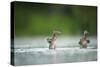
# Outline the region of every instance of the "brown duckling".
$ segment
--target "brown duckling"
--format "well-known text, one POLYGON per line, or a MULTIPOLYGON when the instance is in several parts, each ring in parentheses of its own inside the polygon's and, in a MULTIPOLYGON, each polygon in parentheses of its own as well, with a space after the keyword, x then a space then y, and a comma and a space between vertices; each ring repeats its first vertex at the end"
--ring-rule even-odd
POLYGON ((53 31, 52 37, 51 38, 47 38, 47 40, 49 44, 49 49, 56 49, 56 43, 57 37, 56 39, 57 34, 58 34, 62 33, 58 31, 53 31))
POLYGON ((90 40, 87 39, 88 35, 88 31, 85 30, 83 35, 79 42, 80 46, 80 47, 85 48, 87 48, 87 44, 90 43, 90 40))

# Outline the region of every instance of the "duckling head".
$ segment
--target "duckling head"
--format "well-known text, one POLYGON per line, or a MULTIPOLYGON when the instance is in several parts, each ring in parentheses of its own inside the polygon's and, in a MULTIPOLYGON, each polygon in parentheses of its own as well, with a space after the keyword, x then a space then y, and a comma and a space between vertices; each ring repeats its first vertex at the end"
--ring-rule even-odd
POLYGON ((84 30, 84 35, 87 36, 88 36, 88 31, 86 30, 84 30))
POLYGON ((53 31, 54 34, 61 34, 61 32, 59 31, 53 31))

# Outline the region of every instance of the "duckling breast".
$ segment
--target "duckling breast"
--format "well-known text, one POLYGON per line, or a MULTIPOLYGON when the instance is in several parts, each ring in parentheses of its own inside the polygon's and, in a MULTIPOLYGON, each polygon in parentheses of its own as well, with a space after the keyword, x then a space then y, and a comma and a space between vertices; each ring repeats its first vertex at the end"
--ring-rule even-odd
POLYGON ((87 40, 83 40, 82 43, 82 45, 86 45, 87 44, 87 40))

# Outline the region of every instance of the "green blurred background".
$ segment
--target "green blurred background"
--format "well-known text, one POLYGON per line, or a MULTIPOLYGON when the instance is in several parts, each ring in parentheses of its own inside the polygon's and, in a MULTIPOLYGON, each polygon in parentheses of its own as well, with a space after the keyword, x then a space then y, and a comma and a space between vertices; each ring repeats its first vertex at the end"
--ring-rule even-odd
POLYGON ((53 30, 58 30, 62 32, 62 35, 74 35, 74 36, 82 34, 84 30, 88 30, 89 31, 89 35, 93 36, 97 35, 97 7, 95 6, 88 6, 72 5, 64 5, 43 3, 37 3, 21 2, 15 2, 14 7, 15 17, 14 15, 15 31, 15 35, 18 36, 47 36, 51 34, 53 30))

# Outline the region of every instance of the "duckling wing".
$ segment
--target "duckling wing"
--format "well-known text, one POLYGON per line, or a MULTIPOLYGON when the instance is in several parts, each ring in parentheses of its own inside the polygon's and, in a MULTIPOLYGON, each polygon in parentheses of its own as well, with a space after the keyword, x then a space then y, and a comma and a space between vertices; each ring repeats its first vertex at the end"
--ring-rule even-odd
POLYGON ((90 40, 87 40, 87 43, 90 43, 90 40))
POLYGON ((51 39, 47 38, 49 39, 47 39, 48 43, 51 43, 51 39))
POLYGON ((79 42, 80 46, 82 44, 80 40, 79 42))

